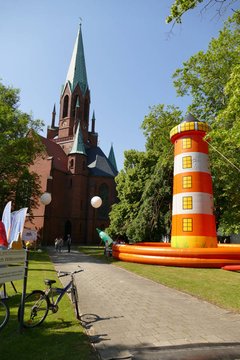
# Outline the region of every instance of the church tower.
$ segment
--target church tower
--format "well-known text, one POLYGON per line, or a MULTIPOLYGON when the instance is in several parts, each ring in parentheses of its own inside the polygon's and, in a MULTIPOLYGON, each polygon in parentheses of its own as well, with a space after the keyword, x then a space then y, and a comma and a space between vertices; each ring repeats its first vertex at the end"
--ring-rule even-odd
POLYGON ((47 131, 47 138, 41 138, 46 150, 46 156, 44 160, 38 160, 32 169, 40 173, 42 178, 42 192, 50 192, 52 196, 52 201, 46 208, 44 217, 41 221, 40 216, 36 214, 38 226, 43 228, 45 242, 51 243, 55 237, 60 235, 65 236, 70 233, 74 243, 100 243, 96 228, 103 230, 109 225, 109 214, 111 207, 116 201, 116 185, 114 179, 118 172, 113 147, 111 146, 108 158, 98 145, 98 134, 95 130, 96 124, 95 111, 92 116, 91 123, 89 125, 90 103, 90 92, 88 84, 83 42, 82 31, 80 24, 65 82, 60 95, 59 120, 56 126, 56 106, 53 107, 51 124, 47 131), (90 201, 94 195, 100 196, 103 201, 101 208, 97 209, 92 208, 90 201))

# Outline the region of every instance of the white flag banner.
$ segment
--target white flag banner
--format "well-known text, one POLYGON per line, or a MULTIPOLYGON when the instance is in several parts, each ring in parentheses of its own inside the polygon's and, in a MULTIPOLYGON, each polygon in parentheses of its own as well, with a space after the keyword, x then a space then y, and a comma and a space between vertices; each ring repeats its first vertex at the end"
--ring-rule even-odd
POLYGON ((11 213, 11 227, 9 241, 9 247, 11 247, 13 242, 18 241, 19 235, 22 236, 23 228, 24 228, 25 218, 27 213, 27 209, 29 208, 22 208, 21 210, 15 211, 11 213))
POLYGON ((3 212, 2 217, 2 222, 4 223, 7 239, 9 243, 10 230, 11 228, 11 201, 9 201, 6 205, 3 212))

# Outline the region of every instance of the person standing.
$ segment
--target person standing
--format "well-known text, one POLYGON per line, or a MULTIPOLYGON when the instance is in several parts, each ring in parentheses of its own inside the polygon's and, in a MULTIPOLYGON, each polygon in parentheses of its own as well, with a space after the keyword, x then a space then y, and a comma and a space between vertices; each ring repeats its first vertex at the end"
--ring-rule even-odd
POLYGON ((68 251, 70 254, 71 246, 71 242, 72 242, 70 234, 68 234, 67 237, 67 242, 66 240, 67 244, 68 251))
POLYGON ((58 251, 61 252, 62 251, 63 243, 63 238, 61 237, 59 237, 58 242, 58 251))
POLYGON ((54 245, 55 243, 55 251, 58 252, 59 246, 59 240, 58 236, 55 240, 54 245))

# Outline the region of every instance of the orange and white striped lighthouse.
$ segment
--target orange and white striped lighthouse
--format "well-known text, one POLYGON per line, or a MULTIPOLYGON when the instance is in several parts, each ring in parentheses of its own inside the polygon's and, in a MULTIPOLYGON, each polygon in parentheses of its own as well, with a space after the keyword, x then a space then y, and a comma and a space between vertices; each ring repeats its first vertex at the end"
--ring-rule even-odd
POLYGON ((208 149, 208 145, 204 138, 210 127, 205 122, 197 121, 190 113, 182 122, 171 130, 170 135, 171 140, 174 145, 174 171, 173 194, 172 223, 171 247, 178 248, 202 248, 217 247, 217 239, 215 217, 213 214, 213 200, 212 181, 209 164, 208 149))

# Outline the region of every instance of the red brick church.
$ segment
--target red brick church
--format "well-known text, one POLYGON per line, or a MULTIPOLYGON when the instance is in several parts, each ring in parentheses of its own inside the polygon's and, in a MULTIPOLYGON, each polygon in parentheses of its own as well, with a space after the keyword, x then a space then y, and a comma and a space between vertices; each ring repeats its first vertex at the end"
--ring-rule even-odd
POLYGON ((41 137, 45 150, 44 156, 37 159, 31 169, 41 176, 42 193, 49 192, 52 198, 51 204, 44 206, 40 203, 38 208, 33 210, 33 224, 27 222, 26 227, 38 230, 43 244, 52 244, 57 236, 65 236, 70 233, 74 244, 89 244, 100 243, 96 227, 104 229, 109 225, 109 214, 111 207, 116 201, 116 186, 114 178, 118 174, 114 152, 111 146, 108 158, 98 145, 98 134, 95 129, 95 118, 94 111, 89 124, 90 94, 87 77, 81 27, 80 25, 65 83, 60 96, 59 124, 55 124, 56 110, 54 105, 51 125, 47 131, 47 137, 41 137), (104 202, 99 209, 95 209, 90 205, 91 198, 96 195, 100 196, 104 202))

